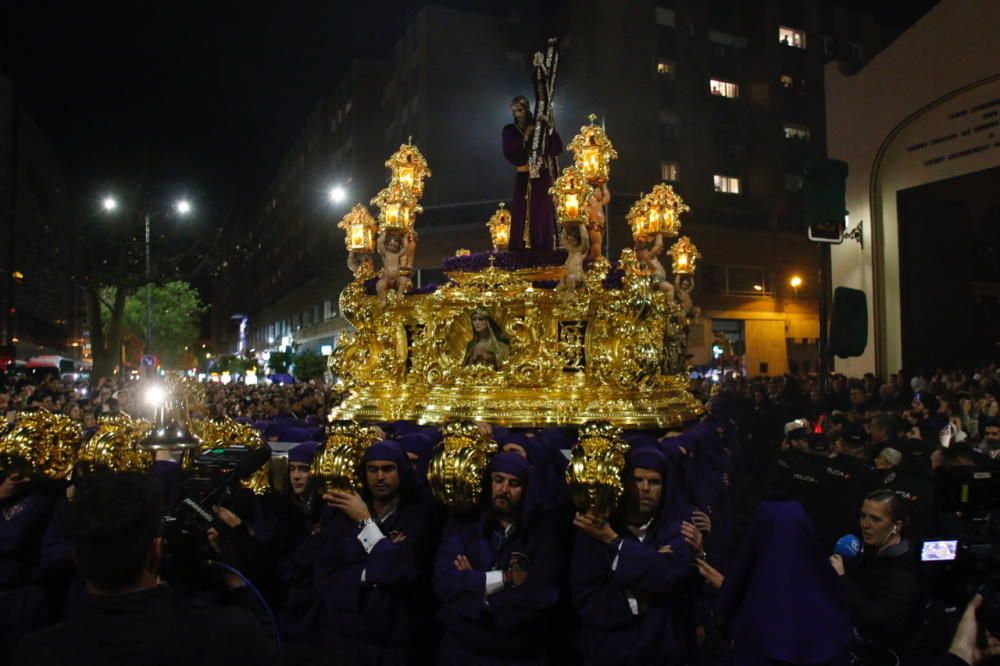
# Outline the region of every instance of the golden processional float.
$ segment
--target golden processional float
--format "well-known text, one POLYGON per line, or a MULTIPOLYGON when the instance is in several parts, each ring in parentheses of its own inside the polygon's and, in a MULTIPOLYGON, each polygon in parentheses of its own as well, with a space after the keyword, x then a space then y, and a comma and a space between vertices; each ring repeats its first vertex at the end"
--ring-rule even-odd
POLYGON ((591 120, 567 147, 574 153, 574 165, 564 170, 550 190, 567 255, 563 266, 525 266, 505 250, 510 235, 510 214, 502 205, 487 224, 495 248, 475 270, 444 261, 448 282, 431 293, 409 294, 417 239, 414 229, 424 180, 431 174, 416 145, 403 145, 386 163, 391 173, 390 184, 371 201, 379 209, 377 219, 359 204, 342 221, 354 279, 340 295, 340 312, 354 330, 343 334, 329 361, 329 368, 348 394, 332 418, 365 421, 412 420, 426 425, 465 420, 524 427, 607 421, 628 428, 677 426, 698 416, 701 406, 688 391, 686 340, 692 311, 689 295, 698 254, 690 240, 681 238, 670 251, 676 284, 671 284, 656 255, 662 254, 664 238, 677 237, 686 207, 669 185, 661 184, 637 201, 627 217, 637 246, 623 250, 614 266, 599 253, 591 259, 564 242, 568 236, 591 235, 592 197, 606 190, 614 150, 604 131, 591 120), (375 273, 374 257, 381 257, 382 267, 375 273))

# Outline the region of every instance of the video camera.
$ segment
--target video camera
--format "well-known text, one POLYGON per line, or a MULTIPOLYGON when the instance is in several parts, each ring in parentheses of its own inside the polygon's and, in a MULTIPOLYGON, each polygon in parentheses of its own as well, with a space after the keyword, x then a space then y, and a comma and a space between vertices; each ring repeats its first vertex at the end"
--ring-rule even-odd
POLYGON ((920 548, 920 560, 928 579, 933 582, 932 617, 943 624, 941 634, 950 636, 967 602, 976 593, 982 594, 984 599, 978 613, 979 624, 995 636, 1000 637, 1000 534, 995 533, 1000 509, 1000 475, 996 470, 966 465, 935 470, 934 483, 934 507, 938 515, 955 519, 953 527, 962 535, 924 541, 920 548))
POLYGON ((216 516, 213 506, 226 506, 239 516, 252 516, 249 491, 243 492, 238 483, 249 477, 271 459, 271 449, 266 445, 255 448, 236 446, 212 449, 194 458, 192 472, 182 483, 180 489, 181 499, 163 519, 163 533, 165 540, 171 576, 186 579, 196 578, 206 562, 219 557, 207 540, 207 531, 214 527, 224 540, 240 545, 249 538, 245 525, 240 529, 232 529, 216 516))

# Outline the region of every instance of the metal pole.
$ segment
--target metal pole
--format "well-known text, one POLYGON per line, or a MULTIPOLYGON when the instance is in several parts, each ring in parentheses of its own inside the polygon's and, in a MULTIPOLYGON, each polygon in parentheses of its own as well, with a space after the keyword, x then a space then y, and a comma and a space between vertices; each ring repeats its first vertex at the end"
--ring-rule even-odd
POLYGON ((829 286, 827 282, 830 274, 831 250, 830 243, 819 243, 819 343, 819 376, 821 393, 825 396, 827 389, 830 369, 829 365, 828 334, 829 286))
MULTIPOLYGON (((604 218, 604 233, 603 238, 604 244, 603 253, 605 257, 610 257, 610 232, 609 207, 606 203, 603 207, 604 218)), ((601 129, 606 133, 606 118, 602 115, 601 122, 601 129)))
POLYGON ((144 355, 150 353, 151 325, 151 265, 150 220, 150 216, 148 212, 145 215, 145 275, 146 283, 145 292, 146 301, 145 324, 144 355))

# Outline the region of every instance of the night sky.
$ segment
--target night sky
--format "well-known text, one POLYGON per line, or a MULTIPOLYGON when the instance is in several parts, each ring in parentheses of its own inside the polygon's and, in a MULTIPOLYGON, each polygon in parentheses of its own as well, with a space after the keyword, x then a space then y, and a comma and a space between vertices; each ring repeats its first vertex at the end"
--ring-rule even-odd
MULTIPOLYGON (((86 198, 113 187, 118 180, 139 177, 166 190, 181 190, 207 201, 220 214, 251 213, 258 193, 273 176, 315 103, 331 91, 352 57, 383 57, 424 3, 414 0, 395 2, 299 2, 247 3, 179 0, 172 2, 70 2, 2 0, 0 61, 4 72, 14 76, 16 92, 64 162, 73 197, 86 198)), ((552 12, 552 4, 521 0, 470 0, 435 3, 502 14, 515 8, 528 17, 541 18, 552 12)), ((910 24, 932 4, 931 0, 845 3, 874 7, 880 18, 900 27, 910 24)))

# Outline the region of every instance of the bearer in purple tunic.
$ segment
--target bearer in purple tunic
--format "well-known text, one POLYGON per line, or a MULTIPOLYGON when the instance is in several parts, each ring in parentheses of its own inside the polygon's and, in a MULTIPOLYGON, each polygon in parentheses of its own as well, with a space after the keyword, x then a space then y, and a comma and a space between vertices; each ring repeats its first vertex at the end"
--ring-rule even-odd
MULTIPOLYGON (((554 180, 547 164, 554 164, 554 159, 546 159, 538 178, 530 180, 528 163, 535 120, 532 115, 527 97, 519 96, 512 101, 511 108, 515 122, 504 126, 502 133, 502 145, 505 158, 517 168, 514 192, 510 207, 511 219, 509 249, 514 250, 532 249, 552 251, 555 246, 555 218, 553 201, 548 192, 554 180), (529 229, 529 246, 525 246, 525 230, 526 216, 529 229), (530 188, 530 206, 528 200, 530 188)), ((552 158, 559 155, 563 149, 562 139, 553 128, 549 136, 546 156, 552 158)))
POLYGON ((668 483, 668 463, 662 452, 656 446, 630 450, 624 475, 626 489, 619 512, 610 519, 590 513, 577 515, 573 523, 579 528, 571 563, 572 597, 582 619, 582 650, 586 663, 594 665, 665 664, 686 663, 691 630, 686 616, 690 614, 689 579, 695 554, 686 540, 681 524, 690 516, 690 508, 668 483))
POLYGON ((699 569, 712 585, 721 588, 718 609, 729 625, 732 642, 732 663, 748 666, 846 664, 847 650, 852 638, 852 628, 847 606, 847 595, 819 542, 812 522, 798 502, 771 498, 761 502, 730 567, 728 574, 724 576, 705 562, 699 562, 699 569))
POLYGON ((325 606, 324 643, 351 656, 358 666, 419 663, 414 648, 425 627, 421 624, 427 602, 417 593, 419 580, 428 574, 430 546, 427 536, 426 508, 421 504, 409 460, 396 442, 383 441, 372 445, 363 458, 364 485, 361 494, 330 489, 322 496, 329 506, 322 530, 322 550, 316 565, 315 583, 325 606))
POLYGON ((544 654, 547 619, 558 598, 559 543, 553 532, 549 514, 535 510, 529 480, 531 465, 525 458, 515 452, 502 452, 495 457, 488 468, 489 507, 469 518, 452 517, 444 532, 434 567, 434 587, 441 604, 440 616, 443 634, 437 662, 439 666, 537 666, 547 663, 544 654))

